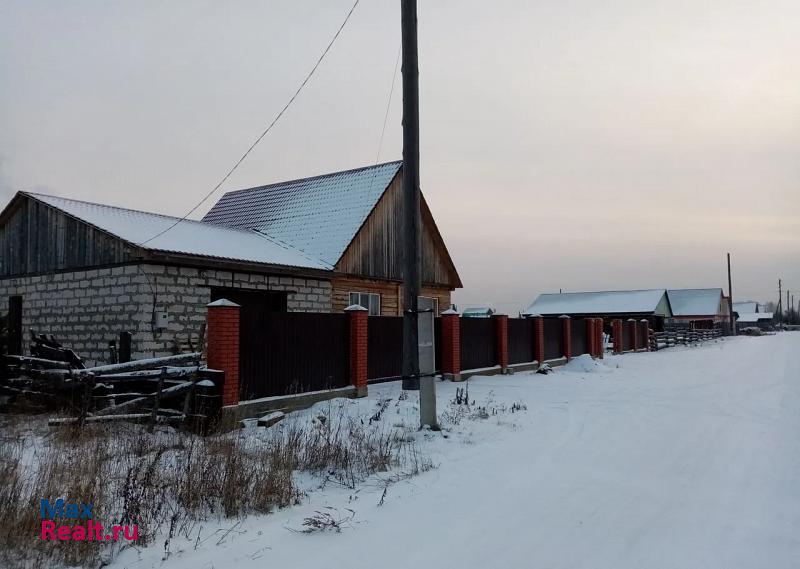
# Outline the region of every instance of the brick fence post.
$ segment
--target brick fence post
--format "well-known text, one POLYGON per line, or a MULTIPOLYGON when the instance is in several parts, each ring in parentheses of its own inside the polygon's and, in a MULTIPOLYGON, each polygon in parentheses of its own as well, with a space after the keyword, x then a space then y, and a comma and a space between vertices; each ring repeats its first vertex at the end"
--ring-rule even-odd
POLYGON ((222 406, 238 405, 240 392, 239 362, 240 346, 240 306, 226 299, 221 299, 207 305, 208 310, 207 335, 207 362, 208 368, 224 371, 224 382, 222 392, 222 406))
POLYGON ((497 358, 497 364, 501 369, 501 373, 504 374, 508 372, 508 316, 504 314, 494 314, 492 317, 495 323, 496 352, 497 358))
POLYGON ((631 343, 632 347, 632 351, 635 352, 639 350, 639 337, 637 323, 635 319, 631 318, 627 320, 627 324, 632 338, 631 343))
POLYGON ((562 351, 562 355, 568 361, 572 359, 571 330, 571 318, 567 315, 560 315, 562 339, 561 343, 562 351))
POLYGON ((613 348, 613 353, 617 354, 621 354, 624 348, 623 345, 623 324, 621 319, 614 319, 611 323, 612 328, 613 348))
POLYGON ((442 361, 441 372, 444 379, 448 379, 452 381, 462 381, 461 372, 460 333, 460 317, 457 311, 451 308, 442 313, 441 318, 441 353, 442 361))
POLYGON ((650 345, 649 322, 647 319, 641 319, 640 322, 640 335, 642 339, 641 343, 643 351, 650 351, 650 345))
POLYGON ((596 335, 595 331, 596 325, 596 319, 590 317, 585 319, 586 329, 586 344, 589 355, 593 358, 597 356, 596 335))
POLYGON ((356 397, 366 397, 368 393, 367 380, 368 344, 368 310, 360 305, 350 305, 345 310, 349 317, 350 339, 350 382, 356 389, 356 397))
POLYGON ((544 353, 544 318, 539 315, 534 315, 531 317, 533 320, 533 340, 534 344, 533 348, 534 356, 534 360, 540 365, 544 362, 545 358, 544 353))

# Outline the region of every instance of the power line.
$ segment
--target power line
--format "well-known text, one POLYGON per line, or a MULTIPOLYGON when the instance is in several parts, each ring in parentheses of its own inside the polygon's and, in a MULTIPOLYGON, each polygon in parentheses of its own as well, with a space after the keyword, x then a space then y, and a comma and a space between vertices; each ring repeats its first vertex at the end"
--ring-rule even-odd
POLYGON ((398 49, 394 68, 389 96, 386 109, 381 133, 376 158, 376 165, 378 164, 384 138, 394 90, 396 81, 397 73, 402 49, 401 45, 398 49))
POLYGON ((290 99, 261 134, 252 144, 214 188, 183 216, 174 223, 162 231, 143 241, 137 244, 141 246, 168 232, 180 223, 185 220, 214 194, 228 179, 260 142, 270 131, 292 104, 314 74, 321 63, 330 50, 349 20, 360 0, 355 1, 342 23, 310 71, 290 99))

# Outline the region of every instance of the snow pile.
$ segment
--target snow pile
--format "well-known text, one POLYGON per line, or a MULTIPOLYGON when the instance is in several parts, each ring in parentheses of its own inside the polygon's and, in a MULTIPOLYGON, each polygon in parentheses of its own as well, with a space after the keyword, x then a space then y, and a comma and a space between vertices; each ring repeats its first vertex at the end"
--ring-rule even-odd
POLYGON ((587 354, 583 354, 574 358, 564 366, 564 370, 569 372, 586 373, 610 373, 614 369, 605 364, 603 360, 596 360, 587 354))

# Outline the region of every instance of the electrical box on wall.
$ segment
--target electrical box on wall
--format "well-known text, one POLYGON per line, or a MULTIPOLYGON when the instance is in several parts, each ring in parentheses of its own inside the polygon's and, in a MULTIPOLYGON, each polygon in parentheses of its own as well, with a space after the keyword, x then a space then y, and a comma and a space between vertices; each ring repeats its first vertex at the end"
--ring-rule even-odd
POLYGON ((155 320, 154 325, 156 329, 163 330, 167 328, 169 323, 169 314, 166 312, 155 312, 155 320))

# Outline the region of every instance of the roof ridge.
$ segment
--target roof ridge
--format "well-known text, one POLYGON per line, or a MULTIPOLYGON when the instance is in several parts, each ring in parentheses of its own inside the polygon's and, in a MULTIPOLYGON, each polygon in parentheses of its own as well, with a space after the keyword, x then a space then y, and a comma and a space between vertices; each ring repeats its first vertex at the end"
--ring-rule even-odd
POLYGON ((592 294, 615 293, 645 292, 650 292, 665 291, 668 289, 656 288, 652 288, 648 289, 642 289, 620 290, 587 291, 564 292, 556 293, 543 293, 539 296, 548 295, 561 295, 584 294, 592 294))
POLYGON ((395 164, 401 167, 403 160, 396 160, 378 164, 374 164, 345 170, 289 180, 270 183, 265 185, 255 186, 247 188, 243 188, 226 192, 223 195, 235 194, 248 191, 261 190, 298 183, 311 181, 343 174, 349 174, 395 164))

